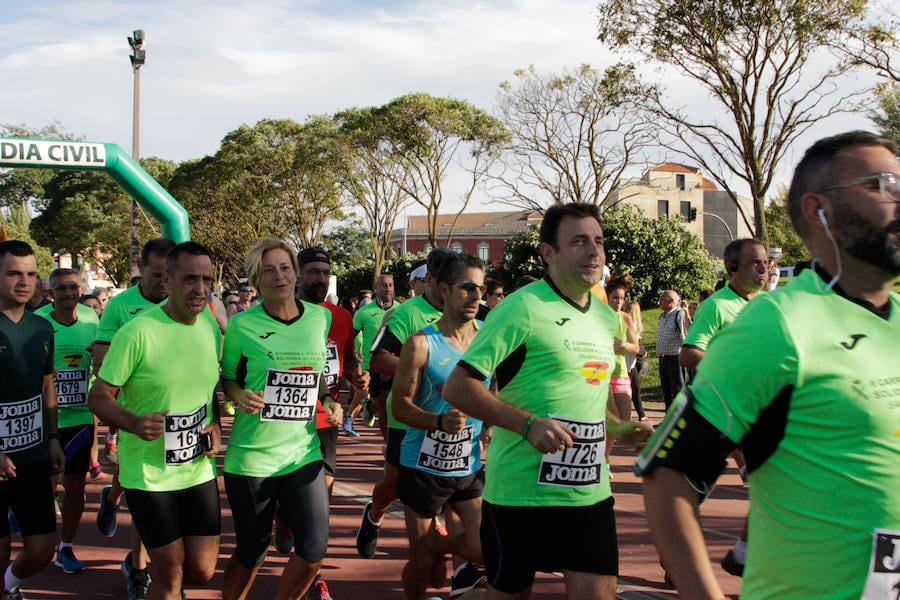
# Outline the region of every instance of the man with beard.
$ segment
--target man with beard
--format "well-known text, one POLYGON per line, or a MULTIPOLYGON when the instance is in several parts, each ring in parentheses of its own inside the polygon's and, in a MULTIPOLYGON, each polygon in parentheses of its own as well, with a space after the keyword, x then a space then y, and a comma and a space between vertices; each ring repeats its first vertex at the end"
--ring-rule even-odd
POLYGON ((758 297, 717 337, 699 365, 693 384, 678 396, 666 418, 639 457, 635 470, 645 476, 644 491, 649 521, 662 560, 683 598, 723 598, 709 561, 698 516, 698 504, 707 495, 731 451, 740 443, 746 458, 751 488, 749 545, 741 597, 748 599, 801 598, 887 598, 900 578, 900 382, 897 342, 900 337, 900 296, 890 290, 900 272, 900 183, 896 141, 856 130, 819 141, 810 148, 797 166, 788 196, 788 209, 793 225, 811 252, 813 265, 785 287, 758 297))

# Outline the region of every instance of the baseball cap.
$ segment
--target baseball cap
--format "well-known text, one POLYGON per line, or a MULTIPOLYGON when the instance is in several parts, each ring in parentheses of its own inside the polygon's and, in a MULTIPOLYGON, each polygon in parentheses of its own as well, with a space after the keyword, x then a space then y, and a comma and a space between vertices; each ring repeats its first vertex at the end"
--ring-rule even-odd
POLYGON ((417 279, 425 279, 427 272, 427 264, 422 264, 414 269, 410 272, 409 281, 413 281, 417 279))
POLYGON ((309 247, 302 250, 298 253, 298 261, 300 266, 313 262, 323 262, 331 265, 329 255, 325 249, 320 247, 309 247))

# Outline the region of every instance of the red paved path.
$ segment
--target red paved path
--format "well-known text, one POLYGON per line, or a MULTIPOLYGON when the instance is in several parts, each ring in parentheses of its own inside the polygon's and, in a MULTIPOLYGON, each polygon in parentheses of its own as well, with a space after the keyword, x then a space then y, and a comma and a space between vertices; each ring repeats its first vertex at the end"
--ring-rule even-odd
MULTIPOLYGON (((361 438, 340 437, 338 477, 331 509, 331 539, 323 573, 335 600, 364 600, 403 599, 399 576, 407 553, 402 515, 398 510, 386 518, 379 544, 379 552, 373 560, 360 559, 355 548, 355 536, 364 503, 381 474, 381 442, 375 428, 358 427, 361 438)), ((105 483, 88 483, 86 510, 76 543, 77 556, 87 564, 88 570, 81 574, 66 575, 52 565, 24 584, 23 589, 29 599, 56 598, 124 599, 124 578, 118 570, 130 539, 130 518, 124 509, 119 517, 119 532, 112 540, 101 537, 95 525, 100 490, 105 483)), ((639 482, 630 472, 634 451, 616 445, 612 459, 620 555, 620 599, 627 600, 646 598, 678 598, 677 594, 663 583, 663 574, 647 530, 639 482)), ((702 509, 707 540, 713 557, 720 558, 731 546, 741 527, 748 493, 731 467, 702 509)), ((224 567, 235 545, 229 508, 220 477, 224 528, 216 577, 204 587, 186 590, 189 599, 218 599, 224 567)), ((286 557, 272 550, 248 598, 273 598, 286 557)), ((534 598, 539 599, 565 598, 562 580, 551 574, 541 574, 536 581, 534 598)), ((736 598, 741 580, 725 574, 717 564, 715 569, 725 592, 736 598)), ((650 409, 649 414, 654 422, 661 418, 660 411, 650 409)), ((450 589, 434 590, 434 595, 446 598, 450 589)), ((19 549, 18 536, 14 536, 14 553, 19 549)))

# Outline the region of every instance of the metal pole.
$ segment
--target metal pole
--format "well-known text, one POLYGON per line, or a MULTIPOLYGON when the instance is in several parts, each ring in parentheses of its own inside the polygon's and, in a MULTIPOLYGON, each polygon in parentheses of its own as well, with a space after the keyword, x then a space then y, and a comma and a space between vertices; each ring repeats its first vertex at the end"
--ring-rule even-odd
POLYGON ((725 220, 721 217, 713 213, 702 212, 699 214, 712 217, 720 221, 724 226, 729 236, 730 241, 734 241, 734 236, 729 226, 725 220))
MULTIPOLYGON (((132 157, 135 162, 139 164, 140 150, 140 70, 145 61, 145 51, 143 50, 144 34, 143 30, 135 30, 132 37, 127 38, 132 51, 130 58, 132 64, 134 79, 133 102, 133 130, 132 157)), ((140 256, 140 210, 137 201, 132 197, 131 207, 130 230, 130 273, 131 277, 139 276, 141 271, 140 256)))

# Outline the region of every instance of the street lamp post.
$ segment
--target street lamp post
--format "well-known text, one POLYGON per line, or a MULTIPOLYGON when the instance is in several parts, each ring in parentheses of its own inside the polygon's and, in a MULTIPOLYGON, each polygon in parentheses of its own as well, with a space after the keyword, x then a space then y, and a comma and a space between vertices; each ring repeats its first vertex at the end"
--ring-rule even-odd
POLYGON ((734 236, 729 226, 725 220, 720 216, 713 213, 701 212, 700 214, 707 216, 713 217, 719 221, 723 224, 729 236, 730 241, 734 241, 734 236))
MULTIPOLYGON (((140 129, 140 70, 146 59, 146 52, 143 48, 144 38, 144 30, 134 30, 133 35, 127 38, 132 51, 129 57, 132 65, 134 77, 133 106, 133 132, 132 157, 135 161, 139 161, 140 129)), ((136 201, 132 198, 131 209, 130 240, 130 275, 134 277, 140 275, 140 247, 139 236, 140 216, 139 207, 136 201)))

